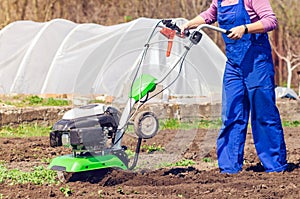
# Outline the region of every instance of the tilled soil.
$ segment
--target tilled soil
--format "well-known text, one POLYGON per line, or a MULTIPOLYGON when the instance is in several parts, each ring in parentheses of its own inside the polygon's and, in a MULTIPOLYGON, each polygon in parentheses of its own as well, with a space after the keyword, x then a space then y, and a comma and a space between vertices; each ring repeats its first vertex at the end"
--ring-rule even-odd
MULTIPOLYGON (((219 173, 215 152, 215 144, 216 130, 203 130, 175 131, 167 130, 161 131, 158 135, 151 139, 143 141, 142 146, 159 146, 165 150, 147 153, 147 148, 143 147, 137 167, 134 171, 111 170, 103 170, 73 175, 68 182, 58 183, 57 185, 49 184, 42 185, 24 184, 11 185, 4 183, 0 184, 0 198, 67 198, 61 188, 70 188, 69 198, 300 198, 300 171, 299 167, 300 161, 300 128, 285 128, 285 136, 288 154, 289 170, 285 172, 275 173, 265 173, 260 165, 254 148, 250 130, 247 136, 247 142, 245 148, 245 159, 244 170, 238 174, 231 175, 219 173), (191 166, 165 166, 180 160, 192 160, 196 163, 191 166)), ((48 137, 36 137, 32 138, 0 138, 0 161, 5 163, 6 168, 28 171, 34 166, 41 165, 47 167, 46 161, 57 156, 70 153, 70 149, 61 147, 50 148, 48 137)), ((124 136, 123 144, 134 150, 136 141, 135 136, 124 136)))

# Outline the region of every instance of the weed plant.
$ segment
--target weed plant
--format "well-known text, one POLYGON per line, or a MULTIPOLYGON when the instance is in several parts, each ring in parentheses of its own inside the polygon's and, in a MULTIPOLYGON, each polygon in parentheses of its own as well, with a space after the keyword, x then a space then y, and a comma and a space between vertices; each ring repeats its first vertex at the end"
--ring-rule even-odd
POLYGON ((1 127, 0 130, 0 137, 28 137, 45 136, 49 136, 49 134, 51 127, 47 126, 40 125, 36 124, 22 124, 15 127, 7 125, 1 127))
POLYGON ((11 185, 18 184, 24 184, 31 183, 37 185, 49 184, 53 184, 57 183, 56 176, 57 178, 57 174, 55 171, 46 169, 44 167, 40 166, 34 167, 32 171, 28 172, 21 171, 17 169, 8 170, 3 164, 0 164, 0 183, 7 183, 11 185))
POLYGON ((180 166, 178 167, 183 166, 181 167, 191 166, 195 164, 196 163, 192 160, 187 159, 183 159, 181 160, 177 161, 179 162, 171 163, 165 163, 161 166, 164 167, 169 167, 180 166))

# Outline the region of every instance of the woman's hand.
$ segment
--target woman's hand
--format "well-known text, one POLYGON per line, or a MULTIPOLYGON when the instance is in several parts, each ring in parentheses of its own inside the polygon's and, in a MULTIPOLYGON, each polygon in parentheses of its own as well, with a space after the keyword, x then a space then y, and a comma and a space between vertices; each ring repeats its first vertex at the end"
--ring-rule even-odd
POLYGON ((184 30, 188 29, 192 29, 197 28, 200 24, 204 24, 205 22, 205 20, 199 15, 197 16, 191 20, 180 26, 181 32, 182 35, 184 32, 184 30))
POLYGON ((241 39, 245 33, 246 30, 244 25, 240 25, 240 26, 235 27, 229 30, 231 31, 230 35, 229 33, 227 37, 231 39, 236 40, 241 39))
POLYGON ((189 22, 186 23, 180 26, 179 27, 181 31, 181 35, 184 35, 184 30, 189 29, 189 22))

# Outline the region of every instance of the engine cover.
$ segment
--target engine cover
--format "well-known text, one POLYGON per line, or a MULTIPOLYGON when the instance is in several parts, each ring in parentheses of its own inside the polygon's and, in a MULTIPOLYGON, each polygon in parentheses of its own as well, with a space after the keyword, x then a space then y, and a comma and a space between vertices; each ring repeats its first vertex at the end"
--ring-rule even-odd
MULTIPOLYGON (((53 125, 52 130, 50 133, 50 145, 53 147, 62 146, 62 135, 69 134, 70 143, 74 150, 82 150, 86 149, 97 150, 102 150, 106 145, 107 139, 110 138, 113 140, 119 124, 120 112, 116 109, 112 107, 108 107, 102 112, 96 112, 99 114, 89 115, 91 113, 90 106, 80 109, 81 112, 80 117, 70 117, 70 119, 65 119, 69 117, 64 117, 53 125), (83 113, 85 109, 88 113, 83 113)), ((78 107, 74 109, 78 111, 78 107)))
POLYGON ((108 137, 102 129, 103 128, 83 128, 79 129, 74 129, 70 130, 69 134, 70 136, 70 143, 73 149, 76 150, 81 150, 100 151, 105 149, 106 148, 107 138, 108 137))

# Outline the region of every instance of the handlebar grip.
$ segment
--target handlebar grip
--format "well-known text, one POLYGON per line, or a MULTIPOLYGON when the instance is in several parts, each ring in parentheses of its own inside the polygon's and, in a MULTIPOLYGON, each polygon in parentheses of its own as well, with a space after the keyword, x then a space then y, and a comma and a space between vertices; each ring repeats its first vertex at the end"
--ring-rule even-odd
MULTIPOLYGON (((175 24, 177 23, 173 23, 171 19, 165 19, 161 21, 163 22, 162 23, 167 27, 173 30, 177 31, 178 34, 181 34, 181 29, 175 24)), ((183 36, 188 37, 190 36, 190 33, 188 29, 185 29, 183 33, 183 36)))
POLYGON ((233 32, 229 30, 226 30, 225 34, 228 35, 233 32))
POLYGON ((183 34, 185 35, 183 36, 189 37, 190 35, 190 33, 188 29, 185 29, 183 34))
POLYGON ((162 22, 164 25, 170 24, 172 21, 172 20, 163 19, 162 22))
POLYGON ((162 23, 167 27, 173 30, 176 30, 179 34, 181 31, 181 29, 175 24, 177 23, 173 23, 172 20, 168 19, 170 20, 165 20, 167 19, 163 20, 162 19, 162 23))

